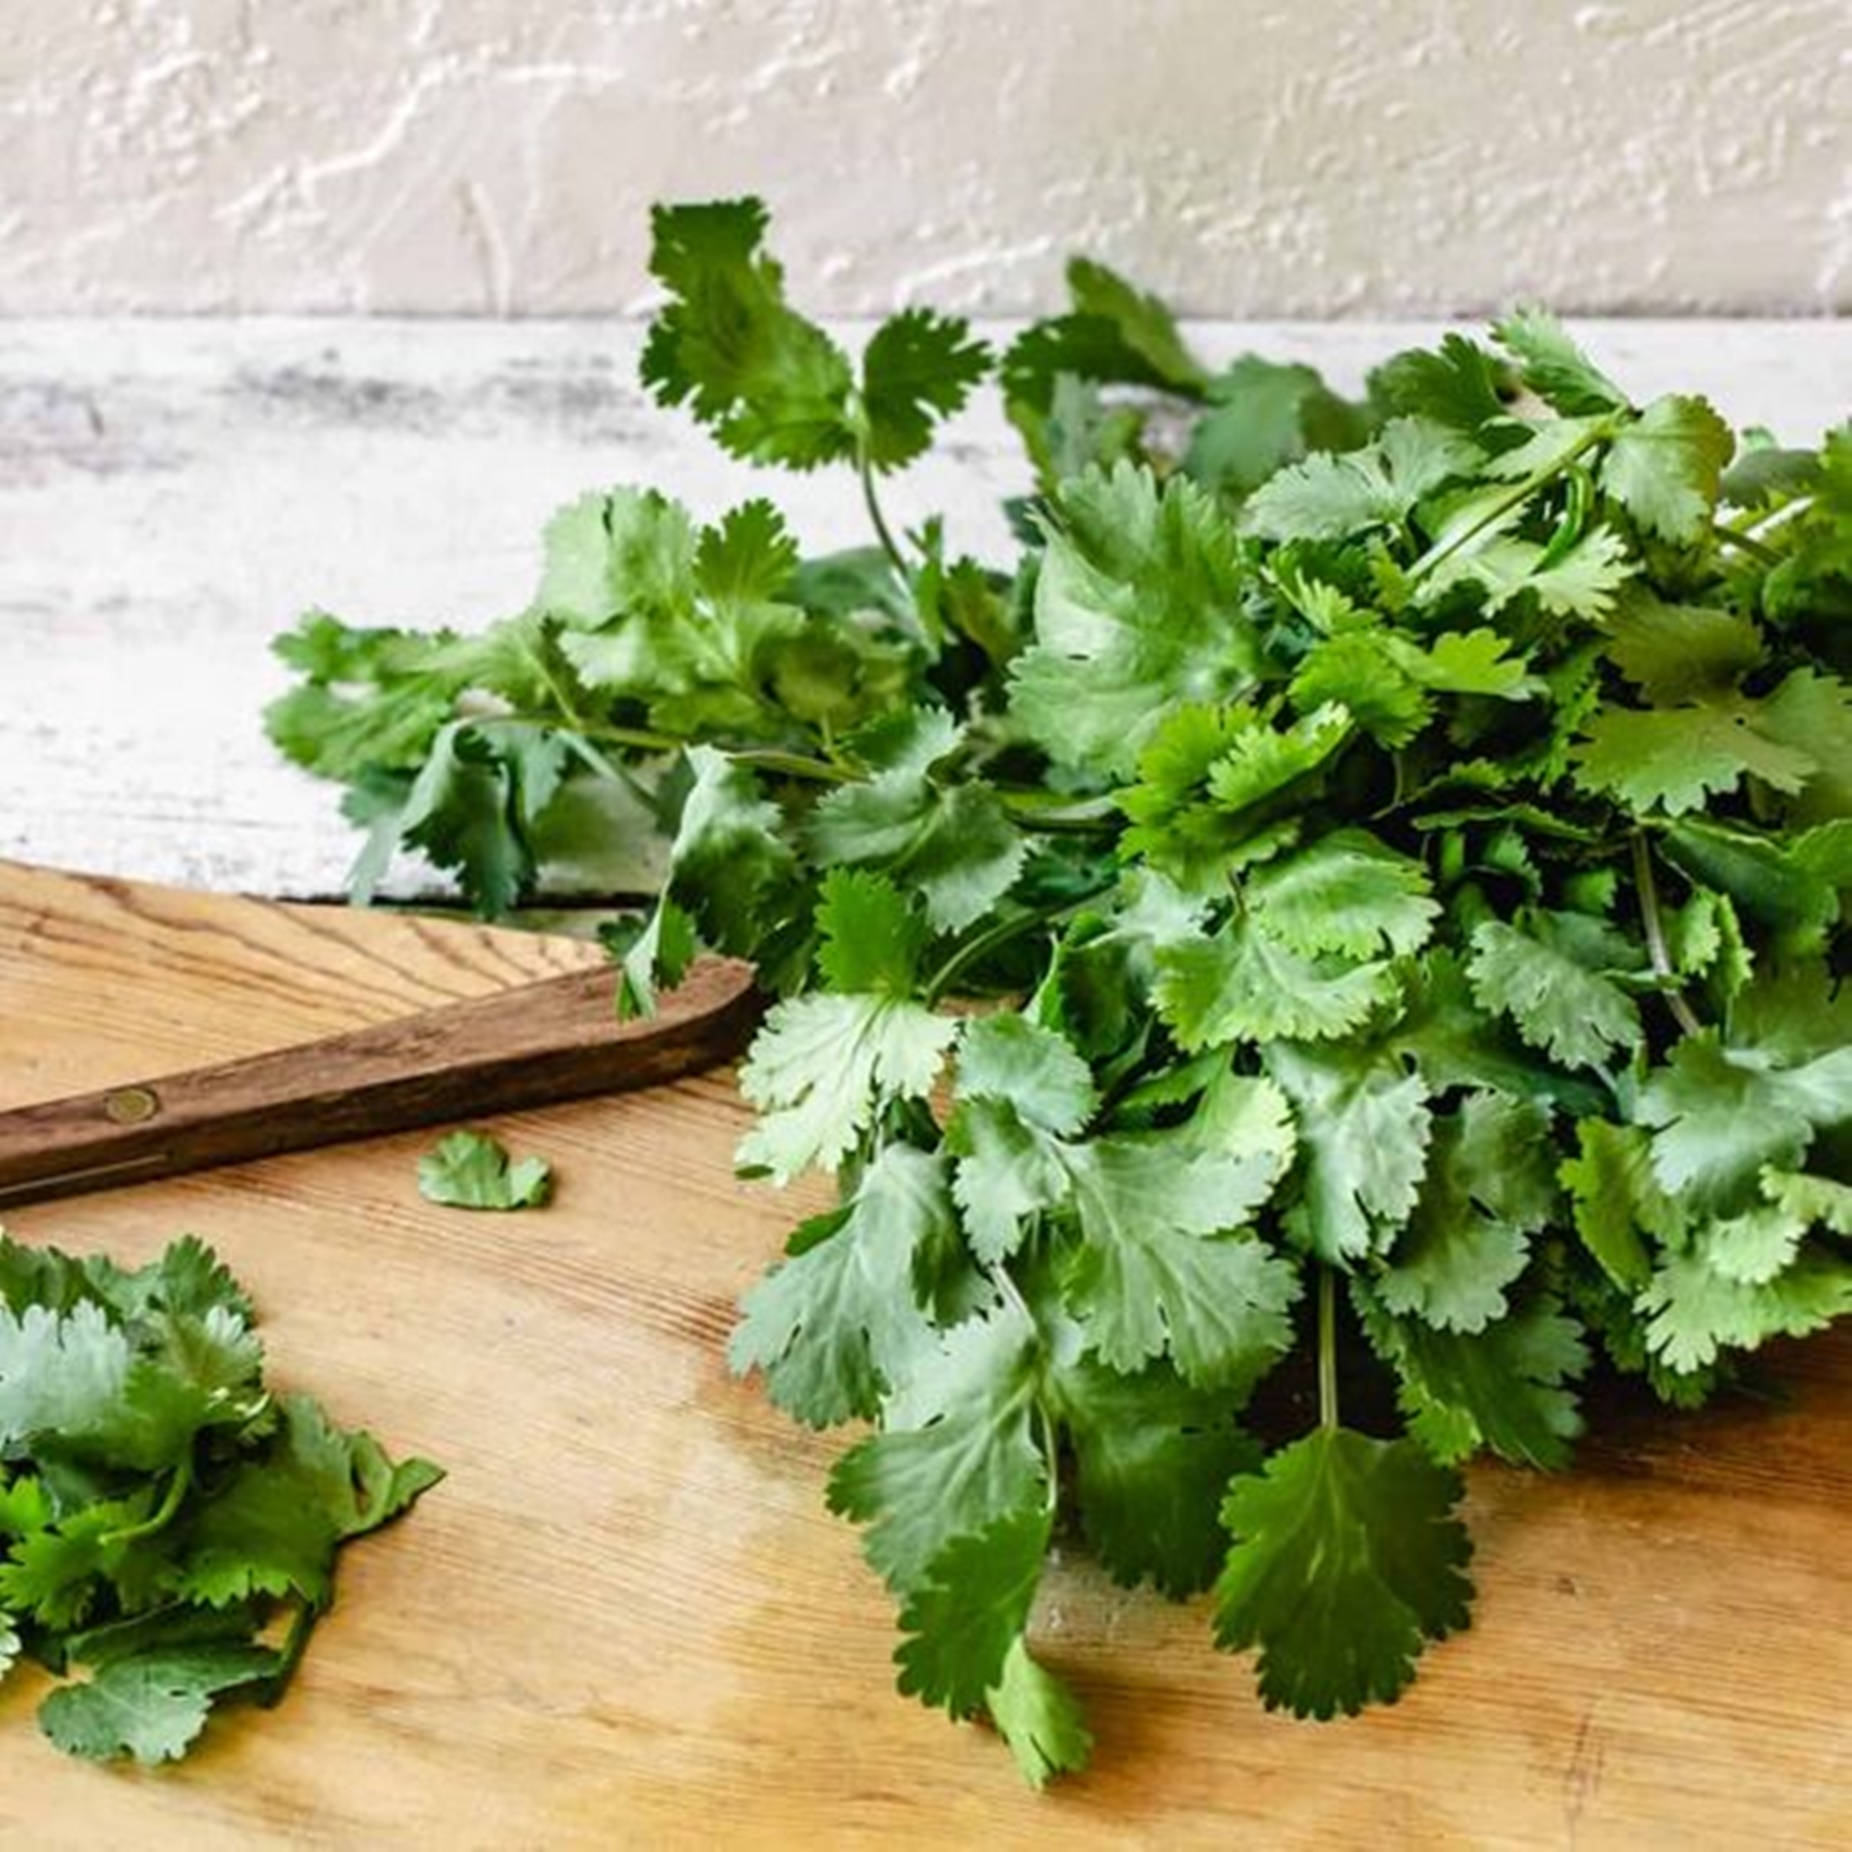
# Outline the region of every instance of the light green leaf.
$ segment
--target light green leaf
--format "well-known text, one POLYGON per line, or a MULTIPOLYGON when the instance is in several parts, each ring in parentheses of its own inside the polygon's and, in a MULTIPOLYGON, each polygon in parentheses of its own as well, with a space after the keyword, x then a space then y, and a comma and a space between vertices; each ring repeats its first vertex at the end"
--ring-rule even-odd
POLYGON ((1297 1241, 1327 1261, 1341 1265, 1386 1242, 1413 1211, 1425 1171, 1432 1126, 1427 1084, 1391 1056, 1373 1050, 1278 1042, 1265 1049, 1266 1068, 1297 1108, 1301 1146, 1300 1201, 1288 1215, 1287 1228, 1297 1241))
POLYGON ((1364 960, 1381 952, 1408 954, 1425 944, 1440 910, 1431 897, 1427 875, 1421 864, 1393 851, 1364 829, 1346 828, 1330 832, 1315 843, 1279 858, 1251 874, 1243 891, 1246 903, 1272 937, 1301 954, 1337 953, 1364 960))
POLYGON ((1039 1790, 1056 1774, 1084 1769, 1094 1744, 1082 1711, 1069 1689, 1035 1660, 1019 1637, 1006 1655, 999 1681, 985 1698, 995 1727, 1006 1742, 1024 1779, 1039 1790))
POLYGON ((1212 937, 1185 941, 1159 949, 1156 1000, 1159 1013, 1187 1053, 1226 1042, 1332 1038, 1349 1035, 1397 995, 1387 963, 1345 964, 1330 958, 1306 959, 1272 936, 1258 921, 1241 916, 1212 937))
POLYGON ((1062 488, 1059 527, 1050 535, 1035 588, 1035 642, 1012 666, 1011 710, 1024 728, 1058 763, 1105 778, 1128 774, 1170 703, 1215 701, 1236 695, 1249 684, 1258 661, 1235 535, 1211 498, 1184 477, 1174 477, 1160 492, 1150 472, 1122 464, 1109 472, 1095 470, 1062 488))
POLYGON ((897 1143, 884 1148, 863 1173, 846 1212, 825 1219, 827 1231, 772 1269, 742 1300, 742 1320, 729 1342, 728 1361, 736 1375, 760 1367, 773 1402, 801 1421, 819 1427, 876 1414, 881 1394, 898 1383, 905 1365, 931 1336, 913 1289, 914 1270, 920 1250, 956 1232, 946 1160, 897 1143))
POLYGON ((1645 529, 1673 543, 1693 543, 1706 532, 1717 505, 1722 471, 1736 447, 1730 429, 1706 400, 1695 396, 1669 395, 1651 401, 1635 419, 1619 427, 1601 467, 1601 486, 1645 529))
POLYGON ((419 1159, 418 1186, 421 1196, 434 1203, 463 1209, 508 1211, 545 1205, 552 1187, 551 1168, 546 1160, 535 1156, 512 1161, 507 1150, 493 1138, 469 1129, 448 1134, 435 1148, 419 1159))
POLYGON ((1467 969, 1476 999, 1485 1010, 1509 1013, 1525 1040, 1567 1066, 1601 1066, 1613 1050, 1637 1047, 1642 1031, 1637 1005, 1606 973, 1608 959, 1632 960, 1631 951, 1586 916, 1530 909, 1521 928, 1492 919, 1475 928, 1467 969))

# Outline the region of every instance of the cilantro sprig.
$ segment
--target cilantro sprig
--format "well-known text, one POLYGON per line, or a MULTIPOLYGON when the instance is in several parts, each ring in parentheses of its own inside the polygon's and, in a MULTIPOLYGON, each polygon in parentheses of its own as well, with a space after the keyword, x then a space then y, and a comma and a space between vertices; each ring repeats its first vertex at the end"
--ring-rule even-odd
POLYGON ((1791 452, 1681 393, 1638 404, 1542 312, 1386 359, 1353 401, 1301 365, 1203 363, 1161 303, 1093 263, 1071 267, 1072 310, 1025 331, 994 368, 1027 454, 1012 560, 955 555, 940 521, 897 535, 880 511, 878 478, 913 459, 992 367, 962 323, 915 309, 885 322, 857 360, 789 302, 756 201, 659 210, 652 270, 669 295, 645 349, 644 380, 742 458, 854 472, 876 544, 813 559, 761 500, 707 524, 649 488, 594 493, 554 519, 533 604, 477 635, 353 629, 316 614, 280 645, 303 681, 270 715, 282 748, 347 787, 368 887, 401 842, 453 870, 480 911, 504 913, 588 843, 653 829, 668 846, 661 893, 613 942, 620 1008, 646 1011, 700 943, 752 958, 777 999, 741 1073, 760 1118, 738 1154, 750 1174, 837 1173, 839 1206, 804 1223, 745 1304, 730 1359, 804 1424, 865 1423, 828 1487, 896 1599, 900 1690, 956 1717, 987 1715, 1033 1783, 1084 1763, 1091 1742, 1077 1701, 1035 1647, 1037 1589, 1051 1545, 1078 1537, 1119 1581, 1210 1597, 1214 1640, 1255 1658, 1262 1700, 1313 1717, 1394 1699, 1470 1608, 1459 1467, 1483 1451, 1547 1471, 1570 1464, 1591 1369, 1637 1376, 1675 1408, 1702 1402, 1771 1336, 1814 1331, 1852 1306, 1852 1023, 1843 899, 1852 879, 1852 423, 1791 452))
POLYGON ((344 1544, 391 1521, 444 1475, 425 1459, 391 1460, 371 1434, 340 1430, 311 1397, 268 1389, 250 1300, 211 1250, 189 1236, 133 1272, 98 1254, 79 1260, 54 1248, 22 1246, 0 1232, 0 1678, 23 1656, 69 1678, 42 1699, 38 1721, 52 1742, 74 1756, 158 1763, 185 1755, 220 1702, 234 1697, 271 1705, 281 1697, 332 1594, 336 1557, 344 1544))

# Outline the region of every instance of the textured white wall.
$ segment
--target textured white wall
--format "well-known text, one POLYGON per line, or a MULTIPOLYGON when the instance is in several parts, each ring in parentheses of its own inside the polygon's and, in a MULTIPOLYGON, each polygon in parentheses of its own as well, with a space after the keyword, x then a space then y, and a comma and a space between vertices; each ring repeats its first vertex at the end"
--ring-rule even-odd
POLYGON ((1461 313, 1532 295, 1574 310, 1820 311, 1852 307, 1852 0, 811 0, 0 0, 0 311, 241 310, 577 311, 635 307, 643 291, 644 211, 650 199, 763 191, 807 301, 838 312, 877 309, 918 293, 951 304, 1020 312, 1054 300, 1062 254, 1081 246, 1134 271, 1200 314, 1461 313))

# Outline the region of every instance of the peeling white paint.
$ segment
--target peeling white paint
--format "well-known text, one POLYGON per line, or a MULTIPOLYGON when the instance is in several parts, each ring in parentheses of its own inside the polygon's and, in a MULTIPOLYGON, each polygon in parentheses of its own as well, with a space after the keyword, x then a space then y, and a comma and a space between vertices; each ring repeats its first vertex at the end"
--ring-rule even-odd
POLYGON ((761 190, 777 208, 780 246, 807 299, 828 312, 873 312, 927 290, 951 305, 1018 313, 1056 300, 1062 255, 1084 247, 1136 273, 1198 313, 1328 315, 1470 312, 1530 295, 1576 310, 1834 311, 1852 307, 1852 4, 1845 0, 1296 0, 583 0, 570 7, 506 0, 8 0, 0 61, 0 312, 261 310, 567 313, 632 308, 642 299, 645 211, 650 200, 761 190))

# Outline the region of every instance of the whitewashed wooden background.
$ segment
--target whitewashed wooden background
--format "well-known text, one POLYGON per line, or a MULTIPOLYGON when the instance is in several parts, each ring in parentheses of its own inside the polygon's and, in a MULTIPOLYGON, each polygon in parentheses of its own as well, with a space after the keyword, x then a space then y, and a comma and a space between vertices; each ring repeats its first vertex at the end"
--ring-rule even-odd
MULTIPOLYGON (((686 418, 651 406, 634 383, 638 327, 587 321, 0 321, 0 856, 229 891, 320 897, 338 892, 355 844, 329 789, 279 762, 261 735, 259 710, 286 682, 266 646, 306 605, 321 605, 355 621, 476 624, 520 607, 533 585, 538 529, 554 505, 589 487, 638 479, 659 485, 709 513, 750 492, 774 493, 812 545, 861 542, 863 517, 848 476, 759 474, 725 460, 686 418)), ((1709 393, 1729 417, 1806 441, 1852 409, 1852 322, 1628 321, 1578 325, 1602 361, 1639 396, 1675 388, 1709 393)), ((948 443, 887 491, 899 521, 944 509, 959 545, 1001 546, 1000 498, 1024 486, 1015 438, 990 401, 959 419, 948 443)), ((1191 331, 1211 360, 1248 350, 1321 364, 1338 387, 1355 389, 1370 362, 1437 331, 1431 325, 1213 324, 1191 331)), ((420 891, 419 872, 405 870, 398 891, 420 891)))

